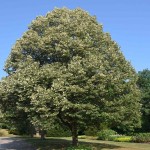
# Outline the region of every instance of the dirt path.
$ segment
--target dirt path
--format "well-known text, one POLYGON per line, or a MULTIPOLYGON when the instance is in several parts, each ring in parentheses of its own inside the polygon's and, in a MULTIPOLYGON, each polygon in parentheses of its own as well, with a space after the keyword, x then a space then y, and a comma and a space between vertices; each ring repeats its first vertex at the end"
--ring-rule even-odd
POLYGON ((0 137, 0 150, 37 150, 34 148, 28 143, 24 140, 19 138, 13 137, 0 137))

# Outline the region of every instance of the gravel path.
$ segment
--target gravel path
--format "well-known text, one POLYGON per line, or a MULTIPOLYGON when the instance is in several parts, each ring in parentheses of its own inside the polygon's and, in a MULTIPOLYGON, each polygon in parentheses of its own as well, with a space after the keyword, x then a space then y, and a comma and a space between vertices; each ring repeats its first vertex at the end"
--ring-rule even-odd
POLYGON ((24 140, 19 138, 13 137, 0 137, 0 150, 37 150, 34 148, 28 143, 24 140))

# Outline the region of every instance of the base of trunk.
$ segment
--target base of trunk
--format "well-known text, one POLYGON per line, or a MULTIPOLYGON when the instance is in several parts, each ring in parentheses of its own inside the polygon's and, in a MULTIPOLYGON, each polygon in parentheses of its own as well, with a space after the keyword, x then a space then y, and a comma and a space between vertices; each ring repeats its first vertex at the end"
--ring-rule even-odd
POLYGON ((78 146, 78 134, 77 125, 75 123, 72 127, 72 145, 74 146, 78 146))
POLYGON ((72 145, 74 146, 78 146, 78 136, 74 137, 72 137, 72 145))
POLYGON ((45 131, 46 130, 41 130, 40 132, 41 140, 44 140, 45 138, 45 134, 46 136, 45 131))

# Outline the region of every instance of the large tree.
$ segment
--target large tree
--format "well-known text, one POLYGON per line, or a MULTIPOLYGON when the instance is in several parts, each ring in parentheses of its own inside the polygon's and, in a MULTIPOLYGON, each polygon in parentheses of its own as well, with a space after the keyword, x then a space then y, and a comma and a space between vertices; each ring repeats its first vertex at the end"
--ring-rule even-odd
POLYGON ((137 82, 142 94, 142 100, 141 98, 142 108, 142 130, 145 132, 150 132, 150 70, 146 69, 142 70, 144 71, 139 71, 138 74, 138 82, 137 82))
POLYGON ((37 17, 31 24, 28 29, 13 47, 9 57, 6 63, 5 69, 9 76, 6 80, 10 80, 12 81, 5 85, 11 90, 2 91, 7 95, 12 94, 11 99, 7 98, 3 99, 3 103, 9 101, 9 103, 14 103, 17 110, 24 110, 27 114, 33 124, 39 124, 43 127, 49 119, 52 123, 52 118, 57 119, 69 128, 72 133, 72 141, 73 145, 77 145, 78 141, 78 131, 79 127, 85 125, 98 124, 105 122, 112 126, 121 126, 125 128, 132 129, 140 125, 140 114, 139 91, 136 85, 137 77, 135 70, 125 58, 116 42, 112 40, 109 34, 103 32, 102 25, 97 22, 95 17, 91 17, 88 13, 80 9, 71 10, 64 8, 62 9, 56 9, 44 16, 37 17))

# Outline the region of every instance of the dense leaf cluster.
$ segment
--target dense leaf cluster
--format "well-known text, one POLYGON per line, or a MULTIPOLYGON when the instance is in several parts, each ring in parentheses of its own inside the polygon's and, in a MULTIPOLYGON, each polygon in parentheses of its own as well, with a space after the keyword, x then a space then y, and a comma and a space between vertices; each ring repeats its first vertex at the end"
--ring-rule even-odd
POLYGON ((145 70, 138 72, 138 82, 137 82, 142 94, 141 102, 142 106, 142 110, 141 108, 142 114, 142 122, 143 120, 142 126, 142 130, 147 132, 150 131, 150 70, 146 69, 145 70))

